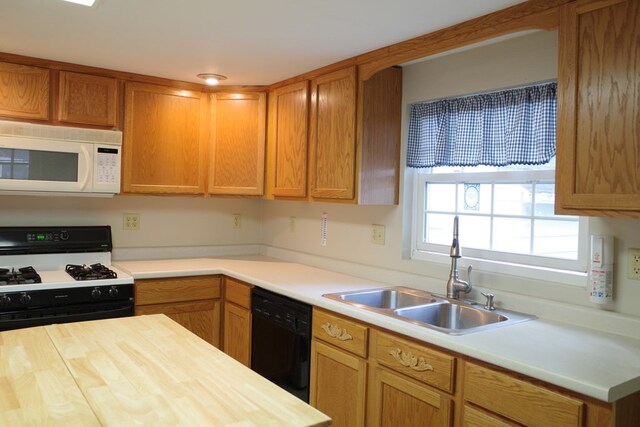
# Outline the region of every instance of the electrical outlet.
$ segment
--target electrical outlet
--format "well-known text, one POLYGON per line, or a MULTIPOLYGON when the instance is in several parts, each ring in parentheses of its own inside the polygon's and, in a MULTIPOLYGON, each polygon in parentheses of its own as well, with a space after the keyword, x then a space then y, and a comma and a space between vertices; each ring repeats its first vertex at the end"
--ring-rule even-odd
POLYGON ((289 231, 293 233, 294 232, 295 232, 296 217, 295 216, 291 216, 289 219, 289 231))
POLYGON ((124 213, 123 216, 123 230, 139 230, 140 228, 140 214, 138 213, 124 213))
POLYGON ((372 224, 372 232, 371 241, 373 244, 384 245, 385 243, 385 227, 384 225, 376 224, 372 224))
POLYGON ((627 262, 628 273, 627 275, 629 279, 640 280, 640 249, 636 248, 629 248, 627 251, 628 255, 627 262))
POLYGON ((233 214, 233 228, 236 229, 240 229, 241 227, 241 214, 237 213, 233 214))

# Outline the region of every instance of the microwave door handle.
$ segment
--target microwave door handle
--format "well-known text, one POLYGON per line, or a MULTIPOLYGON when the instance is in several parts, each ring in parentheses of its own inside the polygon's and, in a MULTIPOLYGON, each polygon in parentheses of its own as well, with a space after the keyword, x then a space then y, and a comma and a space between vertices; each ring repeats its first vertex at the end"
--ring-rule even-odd
POLYGON ((81 185, 81 190, 85 189, 88 183, 89 179, 89 172, 92 168, 93 165, 89 164, 89 163, 91 159, 90 154, 85 145, 84 144, 80 146, 81 152, 81 154, 84 158, 84 164, 86 165, 84 173, 84 176, 80 179, 81 185))

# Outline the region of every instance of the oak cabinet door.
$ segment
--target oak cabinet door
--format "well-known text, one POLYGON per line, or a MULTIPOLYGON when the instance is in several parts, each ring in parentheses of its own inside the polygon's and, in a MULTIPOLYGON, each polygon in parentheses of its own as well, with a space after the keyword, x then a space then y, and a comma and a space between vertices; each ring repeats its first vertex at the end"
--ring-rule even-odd
POLYGON ((363 359, 325 344, 313 338, 312 342, 311 353, 310 404, 332 418, 332 427, 361 427, 365 425, 365 406, 367 362, 363 359))
POLYGON ((338 199, 353 199, 355 195, 356 149, 356 68, 352 67, 321 76, 311 82, 310 155, 310 195, 315 198, 338 199))
POLYGON ((273 194, 276 196, 305 197, 307 193, 307 171, 309 96, 309 81, 300 82, 277 89, 270 94, 270 107, 273 111, 271 121, 273 138, 275 147, 274 162, 274 183, 273 194))
POLYGON ((225 277, 224 296, 224 320, 223 349, 225 353, 242 363, 247 367, 251 367, 252 312, 251 314, 251 297, 253 285, 248 284, 229 277, 225 277))
POLYGON ((638 34, 640 26, 640 1, 573 2, 561 8, 559 59, 557 160, 556 173, 556 212, 561 213, 607 216, 640 216, 640 99, 640 38, 638 34))
POLYGON ((220 347, 221 321, 221 278, 217 276, 194 276, 190 277, 183 277, 136 280, 134 285, 135 315, 156 314, 164 314, 216 347, 220 347))
POLYGON ((453 404, 451 398, 423 384, 400 375, 381 367, 377 366, 371 371, 368 417, 368 425, 375 426, 401 426, 405 427, 420 426, 447 427, 452 425, 453 404))
POLYGON ((44 120, 49 120, 50 73, 48 69, 4 62, 0 62, 0 116, 12 118, 44 120))
POLYGON ((266 129, 266 93, 213 93, 211 97, 211 142, 208 190, 209 194, 236 195, 262 195, 264 191, 264 172, 266 129))
POLYGON ((108 127, 116 127, 117 109, 117 80, 113 78, 63 71, 59 73, 59 114, 58 121, 66 123, 94 125, 108 127))
POLYGON ((130 193, 170 194, 203 194, 205 190, 206 169, 207 97, 204 93, 154 85, 135 83, 127 83, 125 90, 125 120, 123 154, 123 192, 130 193))
POLYGON ((251 367, 251 311, 227 302, 225 302, 224 313, 224 344, 223 348, 225 353, 248 367, 251 367))

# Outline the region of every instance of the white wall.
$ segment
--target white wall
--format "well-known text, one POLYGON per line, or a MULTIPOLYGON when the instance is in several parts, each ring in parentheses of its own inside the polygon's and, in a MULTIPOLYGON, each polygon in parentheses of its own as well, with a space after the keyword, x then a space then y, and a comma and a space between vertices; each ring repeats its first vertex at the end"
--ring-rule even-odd
MULTIPOLYGON (((209 246, 244 245, 260 245, 260 200, 166 196, 116 196, 112 198, 56 197, 0 196, 0 225, 5 226, 32 225, 111 225, 115 256, 118 250, 129 248, 166 248, 178 246, 202 247, 209 246), (123 213, 140 213, 140 229, 133 231, 123 231, 123 213), (233 213, 241 213, 241 229, 233 229, 233 213)), ((189 256, 197 256, 199 250, 195 249, 189 256)), ((139 256, 147 256, 143 250, 139 256)))
MULTIPOLYGON (((402 182, 400 205, 371 207, 324 203, 310 203, 279 201, 265 201, 262 206, 263 242, 273 247, 301 252, 310 255, 357 263, 356 274, 363 274, 367 266, 397 271, 397 284, 417 285, 414 274, 424 278, 424 288, 444 292, 449 265, 408 260, 409 236, 411 231, 412 171, 402 169, 406 179, 402 182), (371 224, 384 224, 386 228, 386 242, 383 246, 371 244, 371 224), (320 245, 320 219, 323 212, 328 212, 328 244, 324 247, 320 245), (296 216, 294 232, 290 228, 290 216, 296 216)), ((555 78, 557 67, 557 33, 536 32, 488 45, 467 49, 404 67, 403 96, 403 165, 406 151, 406 106, 416 101, 477 92, 555 78)), ((544 272, 538 280, 480 272, 474 273, 476 287, 491 289, 505 305, 526 310, 525 300, 544 307, 539 312, 556 310, 564 305, 541 303, 546 300, 567 304, 571 307, 583 306, 588 311, 608 310, 640 317, 640 281, 626 280, 626 247, 640 247, 640 220, 598 219, 591 220, 590 233, 615 235, 616 239, 615 302, 610 306, 605 308, 589 303, 585 287, 562 285, 544 280, 544 272)), ((330 267, 332 262, 322 262, 318 257, 317 264, 330 267)), ((336 268, 346 271, 347 267, 336 261, 336 268)), ((480 300, 476 289, 472 297, 480 300)))

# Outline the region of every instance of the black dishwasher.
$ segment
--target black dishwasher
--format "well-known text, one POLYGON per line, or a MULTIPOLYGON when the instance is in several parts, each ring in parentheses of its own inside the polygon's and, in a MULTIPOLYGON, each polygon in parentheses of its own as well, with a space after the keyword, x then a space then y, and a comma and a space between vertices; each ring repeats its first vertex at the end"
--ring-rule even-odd
POLYGON ((251 369, 304 401, 309 403, 310 348, 311 336, 311 306, 289 298, 255 287, 252 294, 252 328, 251 369))

